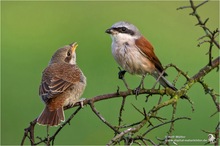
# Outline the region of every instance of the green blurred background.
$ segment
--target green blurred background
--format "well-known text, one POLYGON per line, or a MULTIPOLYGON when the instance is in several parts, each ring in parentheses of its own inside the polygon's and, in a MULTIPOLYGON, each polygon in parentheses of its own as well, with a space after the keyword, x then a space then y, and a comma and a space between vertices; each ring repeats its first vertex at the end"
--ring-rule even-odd
MULTIPOLYGON (((175 64, 191 76, 208 63, 208 56, 204 54, 208 51, 209 44, 205 44, 197 48, 198 41, 196 40, 204 34, 201 28, 193 26, 197 23, 195 18, 188 14, 192 11, 188 9, 177 11, 176 7, 188 5, 190 2, 174 1, 169 1, 115 2, 98 2, 50 1, 46 2, 42 1, 29 2, 1 1, 1 100, 1 145, 15 145, 20 144, 24 129, 28 126, 30 121, 36 118, 45 106, 38 95, 38 88, 40 83, 42 70, 46 67, 52 55, 58 48, 76 41, 79 45, 77 52, 77 61, 87 78, 88 85, 82 97, 90 98, 102 94, 115 92, 118 85, 122 91, 126 89, 121 81, 117 79, 118 67, 112 56, 110 47, 111 43, 110 36, 104 33, 106 29, 116 22, 122 20, 128 21, 136 25, 145 37, 149 39, 155 48, 155 52, 165 66, 170 63, 175 64)), ((201 129, 209 131, 213 131, 218 121, 218 114, 211 118, 210 117, 216 110, 211 98, 209 95, 205 95, 202 87, 198 83, 191 88, 188 94, 194 102, 195 111, 191 112, 191 107, 189 103, 179 99, 176 116, 187 116, 193 119, 189 121, 184 120, 176 122, 175 127, 174 135, 181 136, 185 136, 185 139, 207 139, 207 134, 202 132, 201 129)), ((97 118, 92 112, 89 106, 85 106, 75 117, 71 122, 71 125, 64 128, 56 138, 55 144, 88 145, 106 144, 115 134, 97 118)), ((141 115, 131 106, 131 102, 140 109, 144 107, 148 110, 152 108, 158 101, 158 96, 151 97, 147 103, 145 103, 145 96, 141 95, 136 101, 134 96, 129 96, 126 102, 125 111, 123 115, 124 124, 128 124, 142 119, 141 115)), ((113 124, 117 124, 118 111, 120 110, 121 98, 100 102, 95 104, 97 108, 105 118, 113 124)), ((208 26, 213 30, 219 27, 219 1, 207 3, 198 10, 203 20, 209 16, 208 26)), ((217 91, 219 90, 219 77, 217 72, 213 71, 204 78, 208 84, 217 91)), ((168 130, 169 126, 164 126, 148 134, 147 138, 154 140, 157 137, 164 138, 168 130)), ((136 88, 140 81, 139 77, 126 74, 126 78, 131 88, 136 88)), ((160 111, 157 115, 170 119, 171 115, 171 105, 160 111)), ((36 136, 46 137, 46 127, 36 125, 36 136)), ((151 88, 155 81, 152 77, 145 78, 145 87, 151 88)), ((177 74, 173 69, 168 69, 168 79, 172 81, 177 74)), ((182 142, 178 144, 204 144, 204 142, 182 142)), ((64 112, 67 118, 74 110, 73 109, 64 112)), ((185 80, 181 80, 176 84, 179 87, 183 86, 185 80)), ((215 58, 219 53, 216 48, 212 51, 215 58)), ((159 121, 151 121, 156 125, 159 121)), ((52 132, 57 128, 52 128, 52 132)), ((29 145, 29 140, 25 142, 29 145)), ((143 130, 148 129, 145 126, 143 130)))

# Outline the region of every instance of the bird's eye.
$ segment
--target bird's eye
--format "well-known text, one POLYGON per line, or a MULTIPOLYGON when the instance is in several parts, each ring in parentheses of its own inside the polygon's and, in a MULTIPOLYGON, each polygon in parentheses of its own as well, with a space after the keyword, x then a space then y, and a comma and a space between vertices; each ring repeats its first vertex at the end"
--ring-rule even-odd
POLYGON ((123 27, 121 28, 122 32, 124 32, 128 29, 125 27, 123 27))
POLYGON ((124 32, 128 29, 125 27, 123 27, 121 28, 122 32, 124 32))
POLYGON ((68 56, 72 55, 71 54, 68 50, 67 55, 68 56))

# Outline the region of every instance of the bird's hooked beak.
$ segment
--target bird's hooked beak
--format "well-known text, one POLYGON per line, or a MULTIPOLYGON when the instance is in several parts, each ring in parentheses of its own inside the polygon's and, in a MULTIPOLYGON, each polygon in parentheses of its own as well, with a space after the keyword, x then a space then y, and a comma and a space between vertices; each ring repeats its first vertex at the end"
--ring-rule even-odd
POLYGON ((71 52, 75 52, 76 49, 78 45, 77 42, 73 42, 75 43, 70 44, 71 48, 71 52))
POLYGON ((112 34, 112 28, 110 28, 106 30, 105 33, 112 34))
POLYGON ((110 28, 106 30, 105 33, 111 34, 114 35, 112 34, 117 34, 119 32, 117 31, 113 28, 110 28))

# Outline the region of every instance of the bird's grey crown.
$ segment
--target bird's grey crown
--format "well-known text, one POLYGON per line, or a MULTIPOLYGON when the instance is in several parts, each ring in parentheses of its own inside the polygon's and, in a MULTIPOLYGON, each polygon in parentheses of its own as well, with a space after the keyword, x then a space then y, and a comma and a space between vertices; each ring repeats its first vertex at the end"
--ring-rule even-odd
POLYGON ((120 21, 118 22, 114 24, 113 24, 111 28, 115 29, 114 28, 116 29, 119 28, 117 29, 122 28, 124 27, 128 29, 126 33, 128 33, 132 35, 134 35, 141 36, 141 35, 137 27, 132 24, 128 22, 122 21, 120 21))

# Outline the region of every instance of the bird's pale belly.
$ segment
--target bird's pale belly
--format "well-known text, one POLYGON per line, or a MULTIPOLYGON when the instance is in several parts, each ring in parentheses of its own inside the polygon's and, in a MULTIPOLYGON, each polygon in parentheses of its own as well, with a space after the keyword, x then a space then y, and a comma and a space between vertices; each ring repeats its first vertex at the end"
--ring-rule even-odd
POLYGON ((128 48, 123 48, 125 49, 118 49, 112 50, 112 53, 115 59, 120 66, 125 70, 131 74, 144 75, 148 73, 152 73, 155 69, 154 65, 152 64, 148 58, 144 56, 136 49, 134 51, 134 49, 132 50, 128 48))

